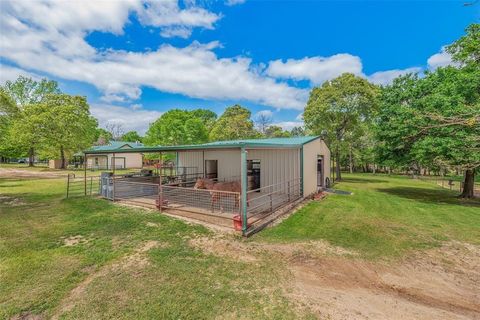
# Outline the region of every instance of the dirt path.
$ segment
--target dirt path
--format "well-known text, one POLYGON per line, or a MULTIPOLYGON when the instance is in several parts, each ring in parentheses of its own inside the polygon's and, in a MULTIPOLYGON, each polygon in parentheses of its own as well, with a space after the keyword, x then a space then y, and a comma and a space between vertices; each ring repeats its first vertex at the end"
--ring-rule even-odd
POLYGON ((20 178, 24 179, 31 178, 29 179, 48 178, 61 178, 67 176, 67 172, 59 171, 38 171, 22 169, 0 168, 0 178, 20 178))
POLYGON ((247 262, 265 258, 265 254, 274 256, 285 263, 289 274, 284 284, 285 293, 296 306, 312 312, 320 318, 335 319, 480 319, 480 247, 457 242, 450 242, 439 248, 423 251, 393 263, 374 263, 360 259, 352 252, 332 246, 324 242, 299 243, 285 245, 241 242, 227 238, 212 239, 201 238, 192 241, 191 245, 213 254, 239 259, 247 262))

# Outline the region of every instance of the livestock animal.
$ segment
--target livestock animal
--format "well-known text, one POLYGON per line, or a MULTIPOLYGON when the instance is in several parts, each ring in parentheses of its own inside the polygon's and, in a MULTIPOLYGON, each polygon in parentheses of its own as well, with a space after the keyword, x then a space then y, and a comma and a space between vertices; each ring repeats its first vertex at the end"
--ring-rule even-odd
MULTIPOLYGON (((194 186, 194 189, 203 189, 217 191, 221 191, 236 192, 235 197, 235 208, 239 207, 240 195, 241 189, 241 185, 239 181, 223 182, 215 182, 214 180, 205 178, 198 178, 194 186)), ((214 208, 216 203, 220 201, 223 198, 228 198, 233 196, 229 193, 217 192, 210 192, 211 198, 211 209, 214 213, 214 208)), ((219 208, 223 211, 223 207, 219 208)), ((219 205, 221 206, 221 201, 219 205)))

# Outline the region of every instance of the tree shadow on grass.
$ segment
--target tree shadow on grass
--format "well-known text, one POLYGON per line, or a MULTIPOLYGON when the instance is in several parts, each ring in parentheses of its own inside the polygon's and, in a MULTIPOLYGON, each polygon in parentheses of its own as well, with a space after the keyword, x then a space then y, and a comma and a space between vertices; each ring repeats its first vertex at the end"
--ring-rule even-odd
POLYGON ((420 201, 426 203, 443 204, 447 204, 463 206, 470 207, 480 207, 480 199, 469 199, 469 200, 457 198, 457 194, 448 190, 442 190, 430 189, 415 187, 394 187, 390 188, 378 188, 377 191, 400 197, 412 200, 420 201))
POLYGON ((364 183, 362 184, 369 183, 386 183, 389 181, 378 178, 379 179, 373 178, 361 178, 348 177, 344 178, 341 178, 343 179, 339 182, 354 183, 364 183))

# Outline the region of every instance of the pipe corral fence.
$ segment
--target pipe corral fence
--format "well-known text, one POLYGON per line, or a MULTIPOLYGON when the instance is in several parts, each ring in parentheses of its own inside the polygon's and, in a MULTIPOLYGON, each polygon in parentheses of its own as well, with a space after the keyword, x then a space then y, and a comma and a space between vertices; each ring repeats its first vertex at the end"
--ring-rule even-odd
MULTIPOLYGON (((280 215, 283 209, 298 202, 302 197, 301 178, 281 182, 247 191, 246 224, 247 228, 242 230, 243 220, 241 200, 241 190, 229 190, 203 189, 193 188, 198 179, 204 179, 204 173, 199 171, 197 167, 162 167, 161 175, 155 173, 151 170, 118 174, 110 172, 102 172, 99 176, 76 177, 70 174, 67 179, 67 197, 82 196, 99 196, 106 199, 149 208, 154 208, 169 214, 178 215, 236 229, 242 232, 247 236, 260 230, 280 215)), ((240 183, 240 177, 230 177, 222 179, 210 179, 217 183, 240 183)))

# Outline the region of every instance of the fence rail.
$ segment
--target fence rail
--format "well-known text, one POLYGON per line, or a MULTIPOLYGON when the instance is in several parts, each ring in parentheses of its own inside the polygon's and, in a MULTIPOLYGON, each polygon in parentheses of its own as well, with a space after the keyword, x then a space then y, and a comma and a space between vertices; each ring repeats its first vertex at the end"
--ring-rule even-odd
MULTIPOLYGON (((231 226, 236 225, 241 214, 241 192, 200 189, 192 188, 198 177, 203 177, 203 173, 187 173, 182 175, 162 176, 161 185, 159 176, 145 176, 128 174, 118 175, 112 175, 104 174, 100 177, 87 177, 86 184, 83 177, 75 178, 74 174, 68 178, 67 196, 94 195, 99 194, 103 197, 112 200, 123 200, 131 203, 153 208, 181 210, 193 214, 201 220, 200 216, 229 221, 231 226)), ((301 189, 301 179, 298 178, 261 187, 247 192, 247 232, 254 232, 276 218, 282 212, 280 209, 289 204, 294 203, 302 197, 301 189)), ((238 181, 238 177, 231 177, 220 181, 238 181)))
POLYGON ((162 207, 184 210, 191 210, 200 209, 204 213, 238 214, 240 209, 240 192, 234 192, 214 190, 197 189, 185 187, 171 186, 166 185, 161 187, 161 192, 159 196, 162 202, 162 207))
POLYGON ((100 176, 90 176, 85 179, 83 176, 76 177, 75 174, 70 173, 67 177, 67 185, 66 196, 67 198, 83 196, 91 196, 98 195, 100 190, 100 176))
POLYGON ((252 190, 247 193, 247 213, 248 217, 251 217, 268 212, 272 212, 280 207, 301 197, 301 179, 291 179, 293 180, 284 181, 252 190))
MULTIPOLYGON (((439 176, 417 176, 418 179, 435 183, 437 185, 443 188, 448 189, 455 191, 463 192, 464 185, 464 181, 459 181, 451 178, 439 176)), ((480 195, 480 183, 476 182, 474 184, 474 193, 480 195)))

